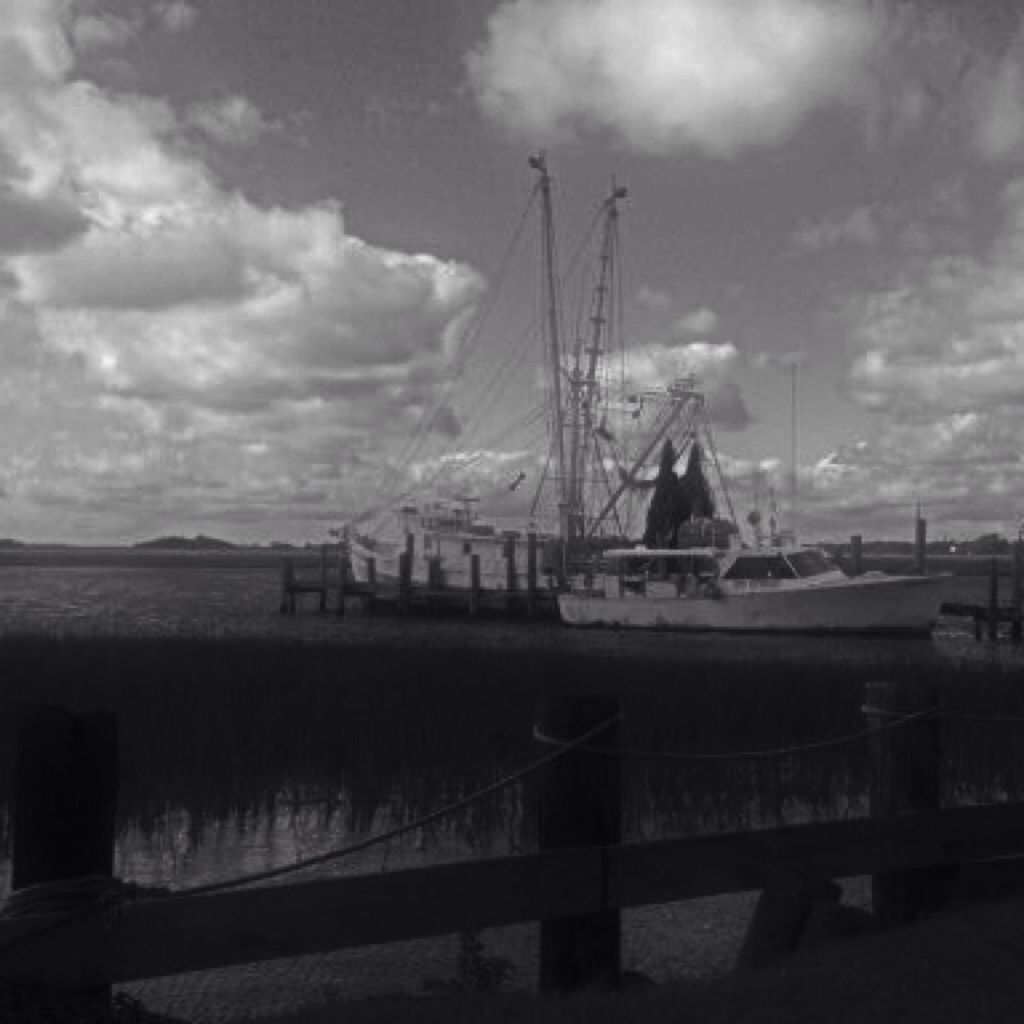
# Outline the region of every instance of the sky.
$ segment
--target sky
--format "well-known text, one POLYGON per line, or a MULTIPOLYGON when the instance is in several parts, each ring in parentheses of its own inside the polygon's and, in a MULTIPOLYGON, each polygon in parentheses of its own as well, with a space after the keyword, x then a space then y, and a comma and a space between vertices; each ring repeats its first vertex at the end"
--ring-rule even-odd
POLYGON ((918 502, 934 536, 1015 535, 1024 506, 1024 28, 1016 0, 42 0, 1 0, 0 22, 0 535, 31 541, 114 543, 198 531, 242 542, 319 539, 364 508, 466 463, 459 487, 504 514, 528 493, 544 459, 538 284, 540 248, 529 156, 543 149, 554 179, 559 252, 571 308, 568 263, 614 181, 629 188, 620 206, 622 367, 635 388, 694 372, 707 394, 717 448, 741 518, 757 481, 785 490, 791 447, 791 363, 798 362, 799 525, 804 538, 911 537, 918 502))

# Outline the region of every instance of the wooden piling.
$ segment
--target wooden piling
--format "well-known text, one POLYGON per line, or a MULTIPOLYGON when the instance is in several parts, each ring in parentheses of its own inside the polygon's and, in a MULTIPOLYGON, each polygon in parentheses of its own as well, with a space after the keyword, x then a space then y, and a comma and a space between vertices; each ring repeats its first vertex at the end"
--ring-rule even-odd
MULTIPOLYGON (((938 810, 940 801, 938 770, 940 756, 938 718, 932 714, 872 734, 869 739, 870 783, 870 811, 873 816, 886 816, 910 812, 938 810)), ((872 878, 872 901, 875 915, 884 925, 901 924, 914 920, 923 912, 939 909, 946 898, 951 878, 950 869, 935 867, 877 873, 872 878)), ((899 682, 868 682, 865 688, 865 713, 869 727, 892 726, 894 720, 938 707, 937 692, 933 682, 925 680, 904 680, 899 682)))
POLYGON ((999 606, 998 559, 994 554, 991 559, 989 581, 987 634, 990 642, 995 642, 998 636, 999 606))
MULTIPOLYGON (((28 887, 90 876, 113 877, 118 777, 117 717, 107 712, 81 716, 56 707, 32 708, 20 725, 13 783, 11 888, 14 892, 28 887)), ((109 1008, 111 987, 101 986, 76 993, 81 1002, 109 1008)))
POLYGON ((442 562, 440 556, 432 556, 428 561, 428 585, 431 590, 438 590, 442 588, 442 562))
POLYGON ((366 560, 366 576, 367 582, 366 611, 368 615, 372 617, 375 613, 376 607, 376 595, 377 585, 376 562, 375 557, 369 556, 366 560))
POLYGON ((349 563, 347 552, 343 547, 339 547, 338 572, 337 603, 337 616, 342 619, 345 615, 345 594, 349 563))
POLYGON ((410 612, 412 586, 411 575, 412 559, 408 549, 400 553, 399 560, 399 581, 398 610, 400 615, 406 615, 410 612))
POLYGON ((321 544, 321 589, 319 595, 319 611, 324 614, 327 609, 328 579, 328 544, 321 544))
POLYGON ((927 520, 918 515, 915 522, 915 572, 919 575, 927 575, 927 520))
POLYGON ((851 575, 856 576, 861 575, 863 571, 862 550, 862 535, 856 534, 851 536, 850 540, 851 558, 851 575))
POLYGON ((538 541, 537 534, 531 531, 527 535, 527 613, 531 618, 536 614, 537 608, 538 580, 538 541))
POLYGON ((480 557, 479 553, 472 553, 470 556, 470 577, 469 600, 468 611, 471 616, 475 616, 479 613, 480 603, 481 578, 480 565, 480 557))
POLYGON ((1020 643, 1022 639, 1022 614, 1024 614, 1024 564, 1024 542, 1019 537, 1013 546, 1012 609, 1011 638, 1014 643, 1020 643))
MULTIPOLYGON (((619 844, 621 840, 621 787, 619 758, 580 750, 570 752, 542 769, 540 784, 540 850, 619 844)), ((574 989, 591 983, 616 984, 620 977, 620 912, 616 909, 607 909, 591 914, 541 921, 540 984, 542 991, 574 989)), ((540 711, 540 730, 547 737, 564 741, 572 739, 610 719, 609 727, 592 741, 597 745, 615 746, 619 743, 618 704, 614 698, 595 695, 547 698, 540 711)), ((610 903, 607 868, 601 872, 601 900, 610 903)))
POLYGON ((296 595, 294 590, 295 576, 294 561, 290 558, 285 558, 282 567, 282 588, 280 608, 281 614, 296 614, 296 595))
POLYGON ((514 536, 508 536, 505 542, 506 580, 506 589, 509 594, 515 593, 517 587, 516 564, 516 541, 514 536))

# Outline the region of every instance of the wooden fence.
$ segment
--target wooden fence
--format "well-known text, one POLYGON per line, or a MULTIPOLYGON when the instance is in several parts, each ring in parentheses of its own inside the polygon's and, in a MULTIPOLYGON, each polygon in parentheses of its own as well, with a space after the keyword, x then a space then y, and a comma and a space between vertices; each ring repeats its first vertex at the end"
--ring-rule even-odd
MULTIPOLYGON (((548 752, 540 764, 541 848, 538 852, 376 874, 266 886, 152 896, 22 916, 0 916, 0 979, 26 981, 61 989, 102 989, 110 983, 529 921, 541 921, 541 983, 544 988, 571 988, 598 978, 616 978, 619 970, 619 913, 625 908, 747 890, 764 890, 740 962, 753 967, 786 954, 822 880, 872 874, 875 913, 891 925, 937 908, 954 896, 998 892, 1024 881, 1024 804, 939 808, 936 764, 941 760, 933 695, 926 686, 870 684, 865 693, 866 733, 848 739, 870 745, 872 815, 867 818, 623 844, 619 841, 619 749, 614 709, 605 698, 577 698, 549 703, 537 728, 548 752), (571 745, 572 738, 590 734, 587 744, 571 745)), ((76 758, 64 757, 61 772, 44 772, 37 748, 18 760, 48 778, 16 778, 16 795, 56 807, 67 789, 80 787, 90 764, 102 774, 109 759, 80 733, 76 758)), ((38 849, 46 815, 18 816, 14 824, 34 834, 15 839, 15 853, 38 849)), ((82 872, 67 856, 46 870, 48 884, 82 872)), ((22 733, 29 747, 42 735, 70 737, 66 727, 39 730, 22 733)), ((98 826, 106 843, 114 841, 108 814, 98 826)), ((88 867, 96 872, 96 829, 88 867)), ((45 842, 69 841, 51 829, 45 842)), ((36 885, 38 872, 18 875, 36 885)))

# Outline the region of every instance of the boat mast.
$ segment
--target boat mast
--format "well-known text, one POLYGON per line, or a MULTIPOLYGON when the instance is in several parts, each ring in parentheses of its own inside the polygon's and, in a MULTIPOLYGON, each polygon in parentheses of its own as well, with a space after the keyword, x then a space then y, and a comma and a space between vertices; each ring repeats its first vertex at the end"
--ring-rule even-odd
POLYGON ((545 154, 541 152, 529 158, 529 166, 538 172, 542 206, 542 292, 546 315, 553 410, 552 444, 557 458, 558 491, 559 495, 559 535, 567 540, 570 534, 564 432, 565 428, 561 389, 561 349, 559 333, 559 298, 556 277, 555 241, 551 192, 551 179, 547 168, 545 154))
POLYGON ((572 539, 582 539, 586 536, 585 505, 586 475, 590 460, 593 437, 593 420, 594 406, 599 394, 598 372, 606 334, 608 297, 614 275, 614 256, 617 237, 618 201, 626 197, 628 191, 613 181, 611 193, 604 203, 604 224, 599 254, 598 280, 594 292, 590 322, 590 342, 585 351, 588 357, 586 375, 580 367, 584 339, 577 337, 570 393, 572 417, 570 459, 570 526, 572 539))

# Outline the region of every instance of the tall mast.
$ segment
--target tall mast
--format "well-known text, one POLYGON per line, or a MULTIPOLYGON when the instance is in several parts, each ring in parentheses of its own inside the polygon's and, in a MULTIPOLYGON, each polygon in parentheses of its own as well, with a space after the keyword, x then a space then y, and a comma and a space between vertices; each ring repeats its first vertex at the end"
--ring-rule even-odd
POLYGON ((529 166, 538 172, 542 204, 542 292, 547 322, 553 409, 553 445, 557 459, 556 469, 558 478, 559 508, 559 534, 566 540, 569 535, 569 505, 567 487, 564 429, 564 414, 561 391, 561 348, 559 334, 559 318, 554 229, 551 192, 551 179, 547 168, 545 154, 541 152, 529 158, 529 166))
POLYGON ((599 255, 598 281, 595 287, 590 318, 590 342, 586 349, 588 357, 586 375, 580 367, 582 339, 577 340, 571 383, 572 420, 570 457, 571 461, 570 518, 571 535, 576 539, 586 536, 585 507, 586 472, 590 462, 594 406, 598 396, 598 371, 606 335, 609 294, 614 272, 614 254, 617 235, 618 201, 627 195, 627 190, 613 182, 611 193, 604 203, 604 225, 599 255))

